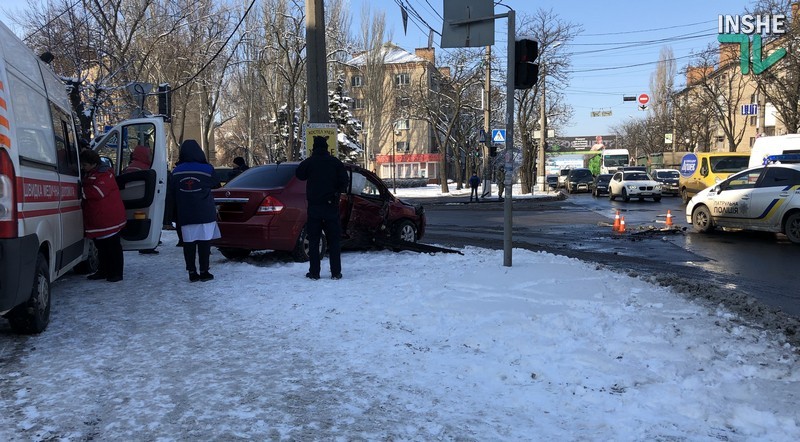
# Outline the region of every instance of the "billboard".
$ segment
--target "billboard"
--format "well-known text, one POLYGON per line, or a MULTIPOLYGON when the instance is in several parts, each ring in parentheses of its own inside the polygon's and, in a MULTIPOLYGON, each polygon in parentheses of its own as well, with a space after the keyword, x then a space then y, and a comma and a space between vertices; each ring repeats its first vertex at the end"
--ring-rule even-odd
POLYGON ((575 153, 597 151, 605 149, 612 149, 616 148, 617 140, 615 135, 598 135, 596 136, 557 137, 547 139, 546 143, 545 152, 550 153, 567 153, 565 152, 575 153))

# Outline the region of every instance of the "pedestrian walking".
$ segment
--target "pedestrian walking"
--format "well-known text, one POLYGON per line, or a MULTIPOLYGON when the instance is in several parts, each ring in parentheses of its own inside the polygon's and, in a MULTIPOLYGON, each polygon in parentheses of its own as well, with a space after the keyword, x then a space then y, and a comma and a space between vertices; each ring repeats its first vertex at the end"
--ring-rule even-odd
POLYGON ((328 152, 326 137, 314 136, 311 156, 300 163, 296 171, 296 178, 306 181, 307 217, 307 223, 306 227, 309 241, 309 270, 305 277, 315 280, 320 279, 320 258, 319 248, 322 231, 324 231, 327 239, 331 279, 341 279, 342 275, 340 238, 341 230, 339 215, 339 201, 341 192, 345 192, 349 179, 343 163, 328 152))
POLYGON ((478 195, 478 189, 481 183, 481 179, 478 177, 477 173, 473 172, 472 176, 470 177, 468 183, 471 188, 470 201, 471 203, 474 195, 475 202, 478 202, 479 193, 478 195))
POLYGON ((190 282, 213 280, 214 276, 209 272, 211 240, 222 237, 216 221, 216 207, 210 190, 219 186, 213 167, 207 161, 205 155, 196 140, 188 139, 181 144, 178 162, 172 173, 174 198, 177 223, 183 245, 184 258, 190 282), (196 258, 199 262, 199 274, 197 263, 196 258))
POLYGON ((497 169, 495 174, 498 190, 498 197, 499 201, 503 201, 505 199, 503 198, 505 187, 505 169, 504 165, 500 165, 497 169))
POLYGON ((81 167, 83 174, 82 185, 82 207, 84 222, 85 236, 92 239, 97 250, 99 264, 96 272, 87 277, 91 280, 99 280, 104 279, 110 282, 117 282, 123 280, 124 257, 120 239, 120 233, 126 224, 126 215, 123 201, 114 175, 109 166, 101 162, 99 154, 93 150, 82 150, 80 155, 81 167))

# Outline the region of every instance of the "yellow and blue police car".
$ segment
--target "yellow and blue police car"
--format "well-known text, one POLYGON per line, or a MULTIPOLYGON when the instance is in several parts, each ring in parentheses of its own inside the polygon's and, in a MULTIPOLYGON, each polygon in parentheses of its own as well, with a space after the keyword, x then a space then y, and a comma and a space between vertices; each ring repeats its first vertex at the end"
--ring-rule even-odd
POLYGON ((792 243, 800 244, 800 155, 777 155, 766 158, 764 165, 752 168, 736 173, 719 183, 701 191, 690 200, 686 208, 686 221, 693 225, 695 231, 705 233, 717 228, 733 228, 747 230, 775 232, 785 234, 792 243))

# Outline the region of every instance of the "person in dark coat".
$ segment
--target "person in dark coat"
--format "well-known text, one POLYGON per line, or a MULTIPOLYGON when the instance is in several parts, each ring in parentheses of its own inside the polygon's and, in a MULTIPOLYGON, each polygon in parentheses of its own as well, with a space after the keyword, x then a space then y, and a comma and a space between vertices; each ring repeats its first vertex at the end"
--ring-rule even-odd
POLYGON ((232 179, 249 169, 249 167, 246 162, 244 158, 240 156, 238 156, 233 159, 234 166, 228 175, 228 181, 232 180, 232 179))
POLYGON ((190 282, 213 280, 214 276, 209 272, 211 240, 222 237, 216 221, 216 206, 210 190, 219 186, 213 167, 207 161, 205 156, 197 141, 189 139, 181 144, 178 162, 172 173, 172 189, 176 212, 176 221, 181 233, 186 267, 190 282), (199 261, 199 271, 195 260, 197 256, 199 261))
POLYGON ((471 203, 474 195, 475 202, 479 201, 478 200, 478 189, 481 183, 481 181, 477 174, 474 172, 469 180, 469 184, 471 188, 470 201, 471 203))
POLYGON ((323 229, 327 238, 331 275, 332 279, 342 279, 341 254, 341 230, 339 212, 339 205, 340 193, 346 191, 349 180, 348 175, 342 162, 328 152, 326 137, 314 136, 311 156, 300 163, 296 171, 296 178, 306 181, 307 216, 307 223, 306 227, 309 240, 309 271, 305 276, 311 279, 320 279, 320 261, 319 246, 323 229))
POLYGON ((90 150, 85 150, 80 153, 81 168, 84 174, 81 184, 83 201, 82 206, 84 220, 85 236, 92 239, 98 252, 99 267, 96 273, 88 276, 89 280, 96 280, 105 279, 110 282, 117 282, 123 280, 124 257, 120 239, 120 233, 126 224, 126 215, 123 201, 114 175, 108 166, 102 163, 97 152, 90 150))

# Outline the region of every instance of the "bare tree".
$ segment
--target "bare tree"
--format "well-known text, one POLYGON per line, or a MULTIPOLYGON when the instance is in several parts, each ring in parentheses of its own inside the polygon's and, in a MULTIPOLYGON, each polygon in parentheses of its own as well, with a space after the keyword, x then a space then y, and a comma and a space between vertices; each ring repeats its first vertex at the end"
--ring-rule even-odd
POLYGON ((411 82, 417 86, 412 92, 412 118, 427 122, 433 129, 434 137, 441 153, 439 168, 442 193, 448 193, 448 160, 452 161, 457 174, 461 172, 460 153, 456 135, 463 122, 464 115, 480 112, 480 98, 484 72, 479 49, 462 48, 446 53, 441 64, 450 68, 438 69, 430 65, 422 72, 419 81, 411 82))
MULTIPOLYGON (((389 67, 386 62, 387 48, 383 45, 387 39, 385 24, 385 14, 381 12, 371 13, 365 2, 361 12, 361 32, 359 45, 363 52, 356 58, 357 62, 356 66, 361 72, 362 83, 361 88, 364 101, 365 113, 364 127, 367 132, 367 150, 371 145, 373 154, 375 146, 379 146, 387 131, 393 131, 392 124, 385 127, 383 115, 389 110, 392 97, 392 84, 386 78, 389 67)), ((397 116, 397 111, 391 107, 392 114, 397 116)))
MULTIPOLYGON (((748 80, 737 68, 738 59, 722 57, 718 57, 716 46, 710 45, 706 50, 698 54, 692 65, 706 67, 709 69, 700 69, 695 86, 704 97, 706 103, 710 104, 718 127, 722 130, 730 151, 735 152, 744 135, 746 127, 746 121, 737 117, 740 105, 745 103, 745 86, 748 80)), ((719 50, 723 54, 728 50, 738 51, 738 47, 731 48, 723 44, 719 50)))
POLYGON ((656 69, 650 78, 650 86, 651 102, 649 113, 658 121, 666 122, 670 120, 672 116, 671 108, 674 89, 674 80, 676 73, 676 62, 671 47, 667 46, 661 48, 656 69))
POLYGON ((798 13, 793 8, 797 2, 781 0, 758 0, 749 12, 753 14, 781 14, 792 19, 792 23, 786 27, 786 33, 782 35, 766 35, 764 46, 765 58, 768 50, 779 48, 785 48, 787 53, 778 63, 772 66, 766 71, 759 75, 752 73, 752 79, 757 83, 759 92, 766 98, 762 102, 772 104, 789 133, 797 133, 800 128, 800 42, 800 23, 797 19, 798 13))
POLYGON ((547 119, 547 127, 555 128, 567 122, 572 116, 572 109, 566 102, 563 91, 569 83, 568 72, 571 66, 571 58, 565 46, 583 30, 581 26, 561 19, 553 10, 538 9, 533 15, 520 14, 517 35, 529 36, 539 44, 539 68, 540 78, 535 87, 515 92, 516 112, 515 125, 515 145, 520 146, 522 158, 519 170, 522 186, 521 193, 531 193, 535 180, 534 171, 539 149, 544 149, 533 136, 534 129, 540 129, 541 101, 542 90, 544 86, 546 96, 544 113, 547 119))

